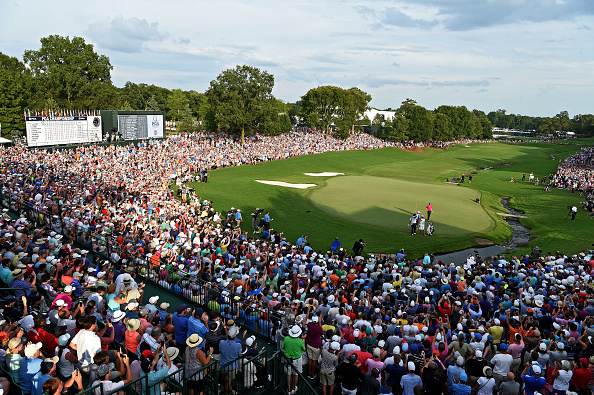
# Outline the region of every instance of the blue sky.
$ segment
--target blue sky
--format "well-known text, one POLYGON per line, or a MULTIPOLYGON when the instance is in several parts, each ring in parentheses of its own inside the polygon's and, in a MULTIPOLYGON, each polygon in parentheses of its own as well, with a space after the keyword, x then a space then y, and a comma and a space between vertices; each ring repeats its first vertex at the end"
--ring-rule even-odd
POLYGON ((526 115, 552 116, 565 109, 571 115, 594 112, 594 3, 590 0, 522 0, 312 1, 308 0, 218 1, 173 0, 167 1, 105 0, 101 2, 20 0, 0 0, 0 52, 22 59, 23 50, 40 48, 39 38, 54 34, 83 37, 95 46, 96 51, 109 57, 113 66, 112 79, 117 87, 128 81, 203 92, 222 70, 242 63, 264 69, 275 76, 274 96, 286 101, 296 101, 309 89, 321 85, 356 86, 373 95, 371 105, 378 108, 397 107, 408 97, 429 109, 445 104, 466 106, 487 112, 499 109, 526 115))

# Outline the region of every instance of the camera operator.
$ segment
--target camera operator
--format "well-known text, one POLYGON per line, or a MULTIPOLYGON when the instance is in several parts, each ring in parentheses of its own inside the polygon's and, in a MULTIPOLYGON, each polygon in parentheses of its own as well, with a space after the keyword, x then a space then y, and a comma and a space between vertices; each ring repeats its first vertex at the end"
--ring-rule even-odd
POLYGON ((353 248, 352 248, 355 255, 356 256, 361 256, 363 252, 363 250, 367 243, 361 239, 360 239, 354 243, 353 248))
POLYGON ((259 208, 255 208, 254 212, 251 214, 252 218, 252 229, 254 232, 255 234, 258 229, 258 219, 259 215, 263 212, 263 210, 259 208))

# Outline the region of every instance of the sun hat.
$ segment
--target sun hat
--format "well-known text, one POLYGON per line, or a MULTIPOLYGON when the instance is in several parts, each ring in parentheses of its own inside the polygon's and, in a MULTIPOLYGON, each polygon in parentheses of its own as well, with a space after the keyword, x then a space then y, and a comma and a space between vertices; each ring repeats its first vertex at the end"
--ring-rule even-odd
POLYGON ((172 360, 176 359, 179 355, 179 349, 176 347, 168 347, 166 351, 170 359, 171 360, 172 360))
POLYGON ((130 319, 126 324, 126 329, 129 331, 137 331, 140 326, 140 321, 137 319, 130 319))
POLYGON ((60 307, 65 306, 66 304, 66 303, 63 299, 59 299, 55 302, 55 306, 60 307))
POLYGON ((483 369, 483 374, 487 377, 492 377, 493 373, 492 368, 489 366, 485 366, 483 369))
POLYGON ((238 335, 239 331, 239 328, 235 326, 232 326, 228 331, 228 336, 233 339, 234 338, 238 335))
POLYGON ((186 344, 190 347, 196 347, 202 343, 204 339, 197 334, 193 334, 186 340, 186 344))
POLYGON ((117 311, 115 311, 112 318, 112 322, 118 322, 125 317, 125 313, 123 311, 119 310, 117 311))
POLYGON ((138 307, 140 305, 136 302, 131 302, 127 304, 126 309, 127 310, 131 311, 132 310, 138 307))
POLYGON ((302 328, 297 325, 295 325, 290 329, 289 334, 289 336, 293 338, 296 338, 300 336, 302 332, 302 328))

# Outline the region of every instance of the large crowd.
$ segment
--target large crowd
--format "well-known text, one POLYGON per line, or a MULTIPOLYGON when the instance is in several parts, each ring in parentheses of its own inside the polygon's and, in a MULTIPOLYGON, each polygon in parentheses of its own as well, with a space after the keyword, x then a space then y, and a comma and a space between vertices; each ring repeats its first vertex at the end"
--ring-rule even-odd
MULTIPOLYGON (((212 169, 330 151, 379 148, 390 144, 365 134, 355 134, 344 142, 326 134, 298 131, 277 137, 253 136, 243 146, 227 136, 196 134, 137 145, 80 147, 75 150, 28 150, 20 145, 0 149, 3 204, 21 215, 13 220, 6 211, 0 221, 1 264, 0 281, 14 291, 3 299, 0 363, 7 373, 0 385, 7 393, 11 383, 19 385, 24 394, 79 392, 100 382, 108 394, 145 375, 151 395, 173 390, 157 383, 183 366, 193 395, 203 393, 206 374, 199 370, 214 360, 227 371, 229 380, 221 390, 232 394, 231 381, 238 369, 237 359, 257 356, 256 337, 241 338, 237 324, 276 343, 291 363, 285 365, 287 392, 296 393, 300 372, 328 394, 387 393, 410 395, 422 393, 481 394, 591 393, 594 383, 594 291, 590 285, 594 261, 591 250, 570 257, 558 252, 543 254, 536 248, 530 256, 469 257, 463 264, 435 261, 430 254, 415 260, 402 250, 393 257, 361 256, 362 244, 348 248, 335 239, 328 250, 315 250, 303 236, 293 242, 270 230, 270 213, 266 214, 254 233, 240 229, 241 212, 216 213, 209 201, 185 198, 186 204, 174 198, 170 183, 183 184, 212 169), (138 274, 208 309, 159 303, 159 297, 146 295, 138 274)), ((244 379, 247 387, 263 385, 256 371, 244 379)))
POLYGON ((584 147, 577 153, 565 158, 558 168, 553 178, 554 185, 558 188, 566 189, 590 195, 594 192, 594 147, 584 147))

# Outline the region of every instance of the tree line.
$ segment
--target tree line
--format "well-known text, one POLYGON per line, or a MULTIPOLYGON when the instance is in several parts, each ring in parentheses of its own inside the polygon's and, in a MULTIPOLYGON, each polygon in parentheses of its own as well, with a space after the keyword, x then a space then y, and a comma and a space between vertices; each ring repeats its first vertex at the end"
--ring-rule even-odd
POLYGON ((580 114, 576 115, 571 119, 567 111, 562 111, 553 117, 536 117, 517 114, 507 114, 505 109, 499 109, 489 113, 487 117, 494 127, 532 131, 542 135, 553 134, 558 131, 563 132, 573 132, 580 136, 590 137, 594 136, 594 115, 590 114, 580 114))
POLYGON ((538 118, 507 114, 502 110, 486 114, 478 110, 469 110, 463 106, 441 106, 433 110, 426 109, 410 99, 405 100, 395 112, 395 117, 368 119, 364 116, 371 100, 371 95, 355 87, 347 89, 334 86, 320 86, 309 90, 295 103, 283 102, 272 95, 274 76, 265 71, 246 65, 223 71, 212 81, 206 91, 171 89, 143 83, 128 82, 122 87, 115 87, 111 80, 112 66, 108 57, 95 52, 93 45, 85 42, 84 38, 53 35, 40 39, 40 49, 24 51, 22 60, 0 53, 0 118, 3 136, 8 137, 11 130, 25 131, 24 110, 92 109, 147 110, 165 111, 167 120, 176 122, 177 131, 188 132, 199 130, 228 132, 243 137, 252 133, 278 134, 290 131, 292 126, 301 124, 325 130, 331 129, 340 137, 346 137, 350 131, 359 130, 371 125, 376 133, 381 137, 397 140, 449 140, 462 137, 475 138, 491 138, 491 126, 525 128, 562 130, 566 126, 580 134, 594 135, 592 115, 579 115, 570 120, 566 111, 553 118, 538 118))

